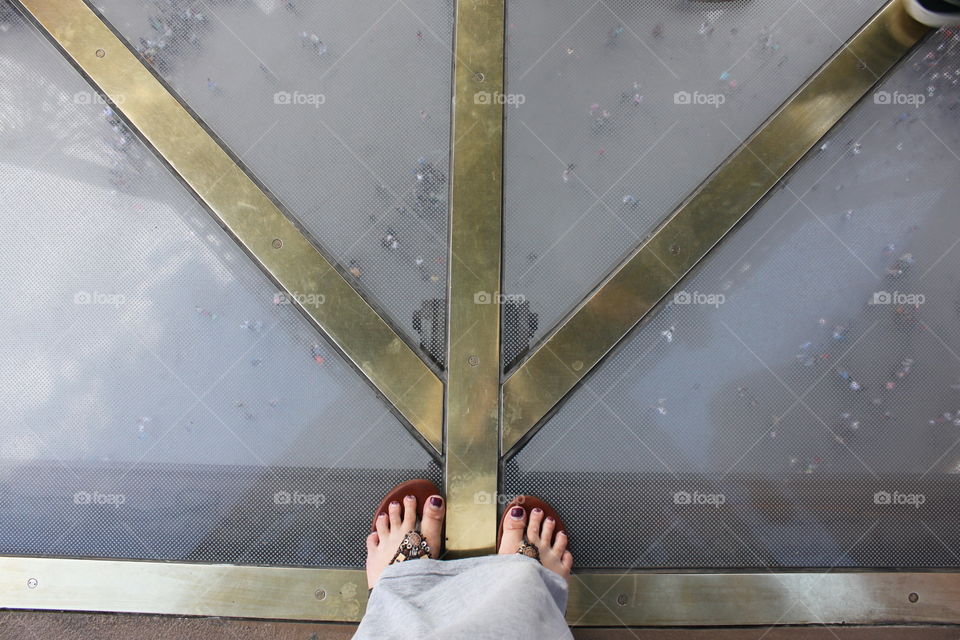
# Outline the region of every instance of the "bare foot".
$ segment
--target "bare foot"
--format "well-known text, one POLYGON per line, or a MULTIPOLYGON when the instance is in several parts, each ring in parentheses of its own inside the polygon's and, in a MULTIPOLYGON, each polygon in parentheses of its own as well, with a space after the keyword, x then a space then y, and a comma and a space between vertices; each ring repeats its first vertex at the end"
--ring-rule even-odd
POLYGON ((555 520, 549 517, 545 519, 543 511, 538 508, 533 509, 528 520, 525 508, 517 506, 512 508, 504 521, 504 530, 498 554, 516 554, 525 534, 528 542, 538 548, 540 564, 569 581, 574 556, 567 550, 568 540, 567 535, 561 531, 554 536, 555 520))
MULTIPOLYGON (((413 495, 404 497, 403 504, 395 501, 389 504, 387 513, 379 513, 376 522, 376 530, 366 538, 367 555, 366 570, 369 589, 374 587, 383 571, 390 563, 396 555, 405 535, 414 529, 417 516, 416 512, 417 500, 413 495)), ((430 548, 430 557, 435 559, 439 557, 442 540, 441 535, 445 510, 443 499, 439 496, 435 495, 428 498, 423 510, 423 516, 420 529, 430 548)))

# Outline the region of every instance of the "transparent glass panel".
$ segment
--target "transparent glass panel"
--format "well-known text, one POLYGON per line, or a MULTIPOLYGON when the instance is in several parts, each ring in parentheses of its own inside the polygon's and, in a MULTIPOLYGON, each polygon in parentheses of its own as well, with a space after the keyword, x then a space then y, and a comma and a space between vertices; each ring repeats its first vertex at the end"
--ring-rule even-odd
POLYGON ((574 540, 590 541, 574 548, 580 567, 758 568, 763 567, 960 567, 960 482, 960 225, 955 206, 960 194, 960 130, 958 126, 960 37, 936 32, 813 149, 798 166, 613 353, 528 444, 505 466, 505 492, 538 494, 558 505, 574 540))
POLYGON ((512 303, 505 314, 504 361, 507 367, 562 319, 747 137, 881 7, 887 0, 783 2, 779 0, 738 0, 708 3, 694 0, 591 1, 508 0, 508 16, 505 172, 505 291, 526 301, 512 303))
POLYGON ((445 325, 445 292, 453 2, 445 0, 337 2, 332 0, 223 0, 199 3, 191 0, 161 1, 101 0, 96 3, 107 19, 292 213, 358 289, 383 310, 400 331, 437 361, 442 363, 445 325))
POLYGON ((134 137, 44 37, 16 15, 3 14, 0 35, 0 188, 2 297, 0 355, 0 553, 268 564, 360 566, 364 556, 361 541, 383 491, 398 481, 422 475, 440 481, 437 464, 375 394, 292 306, 275 303, 276 289, 168 171, 134 137))

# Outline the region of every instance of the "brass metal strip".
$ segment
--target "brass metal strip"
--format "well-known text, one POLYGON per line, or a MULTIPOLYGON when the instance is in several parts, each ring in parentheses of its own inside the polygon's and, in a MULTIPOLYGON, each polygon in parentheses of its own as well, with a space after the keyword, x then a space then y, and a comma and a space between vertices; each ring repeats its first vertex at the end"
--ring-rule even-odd
MULTIPOLYGON (((566 617, 572 626, 731 626, 789 624, 891 624, 924 623, 960 624, 960 573, 874 572, 835 572, 823 573, 581 573, 572 578, 566 617)), ((361 620, 367 600, 365 573, 359 570, 288 568, 154 562, 21 557, 0 557, 0 608, 113 612, 355 622, 361 620)))
POLYGON ((129 561, 18 557, 0 557, 0 608, 90 611, 337 621, 351 622, 360 620, 365 609, 367 596, 365 571, 358 570, 310 569, 129 561))
POLYGON ((17 0, 77 67, 119 110, 240 244, 353 363, 436 451, 442 451, 443 382, 314 246, 229 155, 82 0, 17 0), (315 305, 301 300, 317 300, 315 305))
POLYGON ((871 87, 929 31, 907 15, 899 0, 892 0, 813 76, 694 192, 627 260, 620 264, 505 382, 503 392, 503 448, 506 452, 519 443, 581 380, 783 176, 871 87))
POLYGON ((931 623, 960 624, 960 573, 942 573, 844 572, 834 571, 826 573, 680 574, 642 573, 614 574, 595 573, 575 574, 571 582, 566 620, 573 626, 704 626, 888 624, 931 623))
POLYGON ((456 8, 451 188, 448 361, 446 411, 447 553, 452 557, 490 553, 494 550, 497 512, 496 499, 499 463, 500 309, 496 303, 501 277, 503 107, 494 96, 503 92, 504 0, 458 0, 456 8))

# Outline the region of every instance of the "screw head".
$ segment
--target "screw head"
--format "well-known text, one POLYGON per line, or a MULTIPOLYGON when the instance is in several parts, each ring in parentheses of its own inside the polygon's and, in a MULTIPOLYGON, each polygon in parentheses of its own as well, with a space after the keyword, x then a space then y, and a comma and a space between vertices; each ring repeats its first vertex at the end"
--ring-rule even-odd
POLYGON ((483 82, 485 79, 485 75, 481 72, 478 72, 474 73, 473 78, 476 82, 483 82))
POLYGON ((670 245, 669 250, 671 254, 676 255, 680 253, 680 246, 677 244, 674 244, 670 245))
POLYGON ((97 49, 95 52, 96 57, 101 58, 105 57, 105 51, 102 49, 97 49))
POLYGON ((280 238, 275 238, 272 242, 272 247, 275 249, 279 249, 283 246, 283 242, 280 238))
POLYGON ((480 361, 478 356, 474 355, 470 355, 469 357, 468 355, 467 361, 470 366, 474 367, 478 366, 480 361))
POLYGON ((37 587, 38 585, 38 580, 35 578, 32 578, 28 579, 27 584, 28 588, 33 589, 37 587))
POLYGON ((918 594, 914 592, 909 594, 908 598, 909 602, 914 603, 918 602, 919 598, 918 594))
POLYGON ((628 602, 628 598, 626 594, 621 593, 617 597, 617 604, 621 606, 625 606, 628 602))
POLYGON ((326 597, 326 591, 323 589, 317 589, 314 594, 317 600, 324 600, 326 597))
POLYGON ((580 360, 576 360, 571 363, 571 367, 574 371, 578 371, 582 370, 584 365, 582 361, 580 360))

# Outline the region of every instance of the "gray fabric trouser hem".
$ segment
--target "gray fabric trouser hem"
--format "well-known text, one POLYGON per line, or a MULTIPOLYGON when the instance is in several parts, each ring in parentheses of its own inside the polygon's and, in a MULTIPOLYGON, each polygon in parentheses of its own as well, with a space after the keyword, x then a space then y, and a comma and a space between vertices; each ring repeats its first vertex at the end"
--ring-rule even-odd
POLYGON ((355 640, 414 639, 473 640, 516 639, 573 639, 564 618, 568 589, 564 579, 545 568, 535 560, 516 554, 489 556, 450 561, 419 559, 388 566, 371 594, 364 617, 355 635, 355 640))

